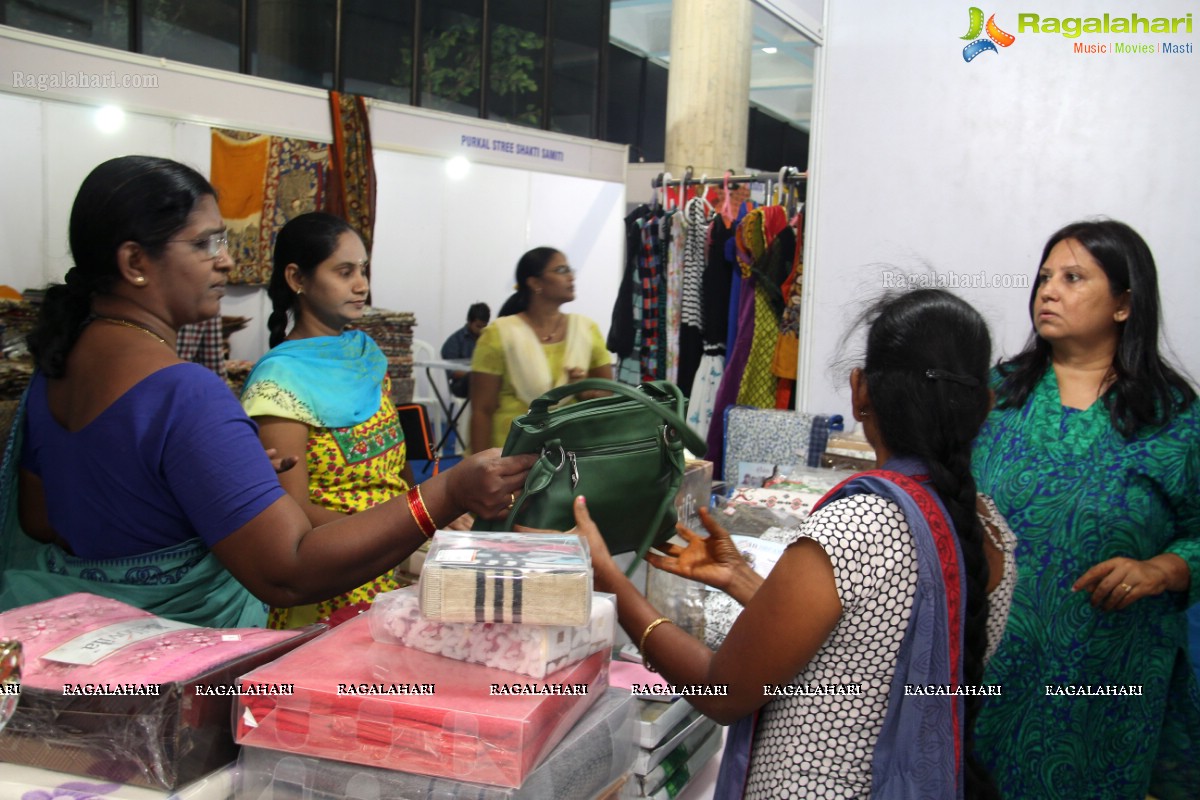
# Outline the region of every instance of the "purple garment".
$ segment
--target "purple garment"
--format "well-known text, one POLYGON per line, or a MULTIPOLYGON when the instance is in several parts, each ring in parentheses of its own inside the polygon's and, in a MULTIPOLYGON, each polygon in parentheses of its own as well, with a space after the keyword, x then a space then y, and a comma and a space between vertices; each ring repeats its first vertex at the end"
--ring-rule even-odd
POLYGON ((728 408, 736 404, 743 376, 750 354, 754 329, 755 301, 754 276, 742 277, 738 274, 734 283, 741 283, 737 318, 739 334, 737 341, 731 344, 724 374, 715 398, 713 416, 708 435, 708 454, 714 465, 714 474, 724 474, 724 439, 726 427, 725 415, 728 408))
POLYGON ((56 422, 48 410, 46 378, 39 372, 30 384, 21 467, 41 477, 50 524, 80 558, 99 559, 136 555, 175 545, 197 537, 211 548, 285 494, 257 436, 257 426, 248 418, 230 389, 211 371, 197 364, 178 364, 158 370, 137 383, 79 431, 69 432, 56 422))

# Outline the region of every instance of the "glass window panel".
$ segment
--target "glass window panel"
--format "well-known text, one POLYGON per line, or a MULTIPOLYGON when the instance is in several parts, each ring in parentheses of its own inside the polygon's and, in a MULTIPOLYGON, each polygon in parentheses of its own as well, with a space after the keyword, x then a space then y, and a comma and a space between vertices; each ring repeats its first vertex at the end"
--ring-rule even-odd
POLYGON ((344 91, 407 104, 412 103, 412 64, 415 0, 343 0, 342 72, 344 91))
POLYGON ((492 0, 489 4, 489 39, 488 118, 522 125, 542 127, 544 88, 546 9, 544 0, 492 0))
POLYGON ((3 24, 27 30, 124 50, 129 50, 130 9, 128 0, 21 0, 3 0, 3 24))
POLYGON ((642 126, 640 146, 646 162, 665 161, 666 113, 668 82, 668 69, 648 61, 646 65, 645 85, 646 92, 643 98, 642 115, 642 126))
POLYGON ((237 72, 240 68, 239 50, 241 5, 240 0, 145 0, 140 4, 142 19, 142 37, 141 52, 174 60, 237 72))
POLYGON ((631 162, 637 162, 643 155, 638 137, 639 117, 642 107, 641 96, 645 59, 640 56, 612 43, 608 47, 608 84, 605 141, 630 145, 629 156, 631 162))
POLYGON ((479 116, 482 37, 481 27, 483 0, 421 0, 421 66, 420 73, 421 87, 419 102, 421 106, 468 116, 479 116))
POLYGON ((335 19, 336 9, 334 0, 258 0, 251 3, 250 35, 251 47, 250 71, 253 75, 304 85, 327 89, 333 88, 335 19))
POLYGON ((604 0, 553 0, 552 6, 554 39, 551 84, 551 110, 550 129, 586 137, 594 137, 597 133, 596 107, 600 70, 600 47, 606 43, 606 32, 604 28, 604 0))

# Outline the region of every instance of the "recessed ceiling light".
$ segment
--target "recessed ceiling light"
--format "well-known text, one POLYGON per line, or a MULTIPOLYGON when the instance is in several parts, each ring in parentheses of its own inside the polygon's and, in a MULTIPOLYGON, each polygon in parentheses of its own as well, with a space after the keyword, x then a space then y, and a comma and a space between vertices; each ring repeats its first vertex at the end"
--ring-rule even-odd
POLYGON ((768 54, 774 54, 778 52, 778 49, 775 47, 763 47, 761 49, 763 53, 768 54))

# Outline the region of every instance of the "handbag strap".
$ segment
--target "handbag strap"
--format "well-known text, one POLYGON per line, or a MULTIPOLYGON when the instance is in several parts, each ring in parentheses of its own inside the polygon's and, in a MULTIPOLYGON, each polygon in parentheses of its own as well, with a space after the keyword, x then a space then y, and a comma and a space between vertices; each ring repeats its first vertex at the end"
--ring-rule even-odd
POLYGON ((679 434, 688 450, 698 458, 703 457, 707 449, 706 443, 689 427, 684 419, 685 409, 685 400, 681 391, 675 384, 665 381, 656 381, 634 387, 603 378, 587 378, 576 382, 556 387, 545 393, 531 403, 529 411, 524 418, 524 423, 537 425, 544 418, 549 419, 551 406, 572 395, 589 390, 607 391, 638 402, 658 415, 679 434), (652 393, 673 401, 675 407, 673 411, 654 398, 652 393))

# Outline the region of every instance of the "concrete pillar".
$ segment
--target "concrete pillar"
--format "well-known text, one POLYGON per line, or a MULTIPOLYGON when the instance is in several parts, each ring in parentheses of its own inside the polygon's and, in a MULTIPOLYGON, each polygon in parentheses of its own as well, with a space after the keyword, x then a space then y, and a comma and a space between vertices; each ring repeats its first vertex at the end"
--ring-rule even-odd
POLYGON ((741 170, 746 158, 749 106, 750 62, 752 39, 752 9, 750 0, 672 0, 670 61, 669 67, 665 157, 666 169, 675 176, 681 176, 686 166, 693 165, 696 175, 719 176, 726 169, 741 170))

